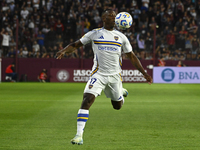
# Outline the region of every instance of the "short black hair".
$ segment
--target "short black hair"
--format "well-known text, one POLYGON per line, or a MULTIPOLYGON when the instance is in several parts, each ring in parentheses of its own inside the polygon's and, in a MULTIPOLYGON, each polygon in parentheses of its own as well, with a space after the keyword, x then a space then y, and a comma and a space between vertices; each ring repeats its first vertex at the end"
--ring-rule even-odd
POLYGON ((110 8, 106 8, 102 13, 102 17, 107 11, 113 11, 113 9, 109 7, 110 8))

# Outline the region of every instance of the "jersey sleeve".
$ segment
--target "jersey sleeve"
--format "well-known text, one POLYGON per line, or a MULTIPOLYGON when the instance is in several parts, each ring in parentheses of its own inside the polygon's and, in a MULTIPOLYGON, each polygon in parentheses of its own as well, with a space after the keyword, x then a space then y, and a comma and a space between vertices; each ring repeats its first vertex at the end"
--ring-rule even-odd
POLYGON ((122 48, 124 53, 128 53, 132 51, 132 47, 128 39, 125 35, 123 35, 123 39, 122 48))
POLYGON ((82 37, 80 40, 83 45, 85 45, 91 42, 92 40, 92 36, 93 38, 94 31, 90 31, 88 32, 84 35, 82 37))

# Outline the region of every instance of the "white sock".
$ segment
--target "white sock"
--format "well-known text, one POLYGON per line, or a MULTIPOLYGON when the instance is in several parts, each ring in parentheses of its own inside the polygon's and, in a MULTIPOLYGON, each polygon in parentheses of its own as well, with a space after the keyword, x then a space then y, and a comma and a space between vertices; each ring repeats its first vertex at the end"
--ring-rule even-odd
POLYGON ((76 135, 82 136, 83 134, 83 130, 84 132, 85 125, 88 119, 89 115, 89 110, 81 109, 79 109, 77 117, 77 134, 76 135))
POLYGON ((125 101, 123 97, 123 99, 122 102, 123 100, 122 105, 123 105, 125 101))

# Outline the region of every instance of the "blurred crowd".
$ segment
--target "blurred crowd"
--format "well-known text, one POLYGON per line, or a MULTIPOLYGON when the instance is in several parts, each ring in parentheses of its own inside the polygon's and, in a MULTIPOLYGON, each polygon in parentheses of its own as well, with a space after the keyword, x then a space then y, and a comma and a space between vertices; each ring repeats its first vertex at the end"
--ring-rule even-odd
MULTIPOLYGON (((35 0, 0 0, 0 29, 1 34, 0 39, 1 43, 0 53, 0 57, 15 57, 16 53, 19 58, 55 58, 55 54, 65 46, 70 43, 79 39, 82 35, 95 28, 99 28, 103 26, 101 19, 101 14, 106 8, 111 7, 116 13, 124 11, 129 12, 133 18, 133 25, 129 29, 121 31, 128 37, 135 53, 139 59, 153 59, 154 55, 158 59, 162 57, 166 60, 200 60, 200 51, 199 47, 200 43, 200 0, 116 0, 35 0), (18 41, 18 47, 15 46, 18 41), (17 29, 17 24, 20 27, 17 29), (16 34, 18 35, 16 40, 16 34)), ((73 53, 69 55, 65 55, 65 58, 93 58, 93 54, 91 45, 85 45, 82 49, 78 49, 73 53)), ((125 54, 122 58, 126 59, 125 54)))

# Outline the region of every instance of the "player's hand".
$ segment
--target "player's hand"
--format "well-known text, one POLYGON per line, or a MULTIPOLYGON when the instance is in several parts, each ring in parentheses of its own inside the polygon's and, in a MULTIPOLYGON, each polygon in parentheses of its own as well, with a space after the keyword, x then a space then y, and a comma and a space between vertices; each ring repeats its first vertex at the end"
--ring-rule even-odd
POLYGON ((64 56, 64 52, 60 51, 59 50, 56 54, 56 59, 60 59, 64 56))
POLYGON ((145 73, 144 77, 150 85, 151 85, 151 84, 153 81, 150 75, 146 74, 145 73))

